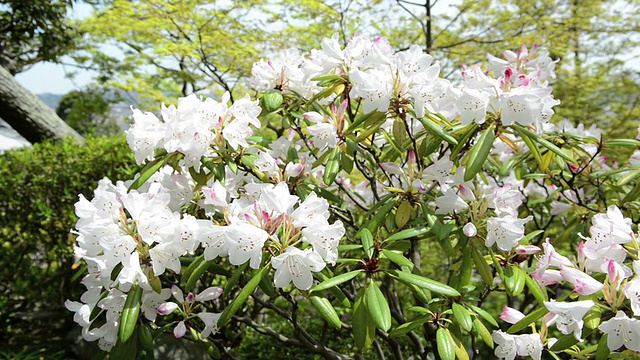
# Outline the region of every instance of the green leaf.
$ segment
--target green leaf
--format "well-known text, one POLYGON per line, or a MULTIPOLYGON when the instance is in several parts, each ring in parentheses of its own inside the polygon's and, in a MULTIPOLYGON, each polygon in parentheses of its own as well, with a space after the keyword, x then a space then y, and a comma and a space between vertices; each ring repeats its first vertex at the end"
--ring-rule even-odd
POLYGON ((405 323, 392 330, 389 334, 390 338, 398 337, 406 334, 410 332, 419 327, 434 318, 430 315, 424 315, 405 323))
POLYGON ((362 244, 363 250, 364 248, 365 253, 370 260, 373 255, 374 249, 374 244, 373 237, 370 231, 366 228, 362 228, 359 232, 359 234, 362 244))
POLYGON ((549 141, 543 138, 532 132, 525 127, 521 125, 516 123, 511 126, 516 129, 520 134, 524 136, 525 135, 534 141, 545 147, 560 157, 572 164, 576 164, 576 161, 555 145, 549 141))
POLYGON ((180 284, 183 289, 187 282, 193 272, 204 260, 204 255, 200 255, 192 260, 190 264, 187 267, 187 268, 182 271, 181 276, 181 280, 180 284))
POLYGON ((482 339, 487 345, 488 346, 493 349, 494 347, 494 343, 491 334, 484 324, 477 318, 473 319, 473 323, 475 330, 476 334, 480 336, 482 339))
POLYGON ((544 233, 544 230, 537 230, 528 234, 522 238, 519 242, 521 244, 531 243, 530 242, 530 240, 543 233, 544 233))
POLYGON ((139 173, 139 177, 133 181, 129 187, 129 190, 133 190, 137 189, 141 186, 154 174, 161 168, 165 166, 171 159, 180 153, 174 152, 164 156, 160 158, 155 159, 147 164, 141 169, 139 173))
POLYGON ((504 281, 506 287, 514 297, 522 293, 525 285, 525 280, 527 276, 522 269, 515 265, 510 265, 505 269, 504 276, 504 281))
POLYGON ((368 349, 372 344, 375 337, 375 323, 371 321, 364 297, 364 288, 361 288, 357 293, 353 308, 353 314, 352 327, 355 341, 357 348, 361 351, 368 349))
POLYGON ((333 277, 328 279, 314 287, 310 292, 311 293, 327 289, 338 285, 348 281, 354 278, 359 274, 363 273, 363 270, 355 270, 350 272, 333 277))
POLYGON ((127 295, 121 317, 118 332, 118 340, 123 343, 127 342, 134 332, 138 318, 141 304, 141 300, 143 291, 141 287, 136 284, 132 287, 127 295))
POLYGON ((471 253, 472 249, 468 246, 465 246, 463 252, 463 256, 459 272, 459 276, 451 280, 455 282, 455 287, 459 290, 470 283, 471 278, 472 274, 472 258, 471 253))
POLYGON ((462 360, 469 360, 469 356, 463 344, 462 343, 454 334, 450 333, 451 336, 454 342, 454 351, 457 359, 462 360))
POLYGON ((479 140, 472 148, 468 159, 464 176, 464 181, 469 181, 475 178, 475 177, 482 169, 492 149, 495 138, 493 126, 481 131, 479 140))
POLYGON ((450 159, 457 159, 460 152, 465 147, 467 142, 471 137, 475 135, 479 125, 475 122, 468 125, 465 132, 460 139, 457 146, 453 149, 450 155, 450 159))
POLYGON ((372 123, 373 124, 379 123, 378 126, 383 123, 386 119, 386 112, 379 112, 375 111, 370 113, 365 114, 355 119, 353 123, 346 129, 345 134, 346 135, 350 134, 355 131, 358 127, 366 121, 368 126, 365 128, 370 128, 372 123))
POLYGON ((420 121, 427 130, 435 136, 444 141, 455 146, 459 143, 455 138, 450 135, 439 125, 430 118, 433 114, 427 114, 426 116, 419 119, 420 121))
POLYGON ((109 354, 109 359, 128 360, 136 360, 138 355, 137 346, 138 342, 136 337, 132 337, 127 341, 121 341, 118 339, 115 345, 111 350, 109 354))
POLYGON ((376 282, 371 281, 366 288, 365 297, 366 301, 366 305, 376 326, 380 329, 386 332, 391 326, 391 316, 389 307, 386 299, 381 291, 375 283, 376 282))
POLYGON ((153 346, 154 341, 152 332, 150 328, 149 328, 147 324, 141 324, 138 328, 138 342, 139 348, 147 351, 153 353, 154 345, 153 346))
POLYGON ((380 252, 387 258, 392 262, 402 267, 402 266, 406 266, 410 268, 411 268, 415 265, 412 262, 401 254, 388 250, 384 249, 380 252))
POLYGON ((540 151, 537 146, 537 145, 534 144, 533 140, 526 135, 522 133, 519 134, 529 149, 531 154, 533 154, 534 157, 538 163, 540 168, 542 168, 543 160, 540 151))
POLYGON ((620 178, 617 183, 618 186, 622 186, 640 177, 640 167, 639 169, 631 171, 620 178))
MULTIPOLYGON (((559 337, 557 342, 549 349, 552 351, 561 351, 567 349, 571 347, 579 342, 579 340, 575 338, 575 337, 572 333, 567 335, 563 335, 559 337)), ((591 329, 584 329, 587 331, 583 331, 582 338, 586 338, 594 331, 591 329)))
POLYGON ((492 325, 495 327, 498 327, 498 324, 492 315, 483 309, 478 307, 474 305, 470 305, 470 307, 474 312, 487 321, 492 325))
POLYGON ((341 328, 341 322, 339 317, 331 303, 327 298, 314 295, 311 295, 310 298, 311 302, 316 309, 320 314, 327 322, 330 325, 337 329, 341 328))
POLYGON ((600 325, 602 312, 601 308, 597 306, 593 306, 585 315, 583 319, 584 323, 584 327, 588 329, 596 329, 600 325))
POLYGON ((245 286, 231 303, 223 312, 218 321, 218 326, 221 327, 225 325, 230 321, 232 317, 240 308, 254 291, 258 286, 263 275, 267 273, 270 268, 270 264, 261 269, 256 273, 253 276, 245 286))
POLYGON ((400 271, 391 270, 386 272, 391 276, 403 282, 409 283, 428 290, 432 292, 438 293, 445 296, 451 296, 455 297, 460 296, 460 293, 455 289, 449 286, 428 278, 421 276, 400 271))
POLYGON ((490 287, 493 283, 493 275, 491 269, 488 264, 484 256, 480 252, 477 248, 473 247, 472 246, 472 250, 471 254, 473 258, 477 272, 479 273, 485 283, 490 287))
POLYGON ((236 284, 241 276, 243 275, 249 264, 250 263, 246 262, 239 267, 228 281, 223 290, 223 294, 230 294, 232 289, 236 284))
POLYGON ((600 339, 598 343, 598 346, 596 352, 596 360, 605 360, 609 358, 610 350, 607 343, 608 341, 608 334, 603 334, 600 339))
POLYGON ((463 329, 467 331, 471 331, 473 325, 471 317, 469 311, 465 308, 459 304, 454 302, 452 305, 452 309, 455 319, 456 317, 457 322, 463 329))
MULTIPOLYGON (((347 308, 351 308, 351 303, 342 290, 337 287, 333 287, 329 288, 328 291, 333 294, 336 298, 343 306, 347 308)), ((330 278, 321 272, 317 272, 313 274, 319 279, 319 280, 324 281, 328 280, 330 278)))
POLYGON ((514 324, 506 331, 510 334, 514 334, 527 327, 531 324, 545 316, 550 311, 545 307, 540 307, 527 315, 522 319, 515 324, 514 324))
POLYGON ((537 281, 530 276, 525 274, 525 281, 526 285, 530 292, 534 297, 540 306, 544 306, 544 301, 548 301, 548 297, 545 288, 545 290, 541 289, 537 281))
POLYGON ((610 140, 607 140, 605 143, 606 146, 623 146, 640 147, 640 140, 630 139, 614 139, 610 140))
POLYGON ((412 228, 401 231, 392 235, 385 240, 389 242, 393 241, 410 238, 416 237, 420 237, 428 233, 430 229, 426 227, 422 226, 419 227, 413 228, 412 228))
POLYGON ((439 328, 436 333, 437 346, 439 355, 442 360, 455 360, 455 346, 454 341, 448 329, 444 328, 439 328))
POLYGON ((214 262, 203 260, 197 266, 191 273, 189 277, 184 286, 183 290, 187 292, 191 291, 195 286, 198 281, 202 276, 209 268, 214 262))
POLYGON ((328 161, 325 166, 323 177, 323 182, 327 185, 331 185, 334 181, 337 175, 340 170, 340 152, 338 147, 336 147, 333 155, 328 161))
POLYGON ((396 214, 395 221, 398 228, 399 229, 400 229, 406 225, 407 223, 411 218, 411 214, 413 209, 410 202, 406 200, 401 203, 396 212, 396 214))

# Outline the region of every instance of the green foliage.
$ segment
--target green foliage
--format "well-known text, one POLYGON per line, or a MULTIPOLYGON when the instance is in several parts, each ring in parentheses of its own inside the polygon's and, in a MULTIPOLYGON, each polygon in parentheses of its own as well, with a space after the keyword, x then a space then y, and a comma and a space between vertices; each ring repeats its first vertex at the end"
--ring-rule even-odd
POLYGON ((74 45, 77 32, 70 25, 66 17, 67 11, 72 5, 75 0, 0 0, 0 65, 6 68, 10 73, 15 74, 27 69, 32 65, 41 61, 53 61, 70 51, 74 45))
POLYGON ((75 130, 83 136, 92 135, 98 136, 117 133, 119 130, 116 121, 110 114, 112 106, 121 100, 117 93, 109 94, 104 90, 93 87, 83 91, 77 90, 72 91, 64 95, 60 101, 56 109, 56 114, 75 130))
MULTIPOLYGON (((21 149, 8 152, 0 157, 0 231, 2 242, 0 250, 0 320, 2 324, 0 335, 11 346, 15 346, 14 340, 18 341, 21 330, 17 324, 18 320, 12 316, 17 312, 41 310, 60 309, 66 299, 70 298, 79 282, 70 281, 76 271, 72 266, 74 259, 72 245, 74 237, 69 230, 75 221, 74 204, 78 199, 78 193, 91 198, 98 181, 106 176, 112 179, 130 179, 138 169, 123 136, 88 139, 83 147, 73 142, 35 144, 32 149, 21 149)), ((19 341, 30 342, 37 338, 42 341, 48 341, 47 336, 29 336, 19 341)), ((53 326, 48 326, 48 331, 53 330, 53 326)))

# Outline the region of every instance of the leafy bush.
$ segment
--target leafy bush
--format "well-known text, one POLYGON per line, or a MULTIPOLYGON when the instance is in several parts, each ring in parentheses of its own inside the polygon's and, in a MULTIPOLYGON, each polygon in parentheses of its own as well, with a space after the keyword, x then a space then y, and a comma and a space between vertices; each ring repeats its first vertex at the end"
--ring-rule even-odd
MULTIPOLYGON (((75 289, 70 284, 74 273, 73 236, 69 230, 75 220, 74 205, 80 193, 90 197, 99 180, 106 176, 116 179, 129 179, 137 170, 133 156, 128 150, 124 135, 115 137, 89 138, 83 146, 73 142, 35 144, 34 148, 14 150, 0 157, 0 231, 3 245, 0 249, 0 319, 2 323, 0 338, 9 339, 10 346, 18 346, 11 341, 19 339, 25 323, 19 326, 22 312, 45 311, 63 308, 63 303, 75 289)), ((46 323, 41 329, 30 329, 30 331, 51 331, 55 326, 46 323)), ((27 342, 37 338, 47 340, 50 336, 27 336, 21 340, 27 342)), ((70 317, 63 311, 65 319, 70 317)))

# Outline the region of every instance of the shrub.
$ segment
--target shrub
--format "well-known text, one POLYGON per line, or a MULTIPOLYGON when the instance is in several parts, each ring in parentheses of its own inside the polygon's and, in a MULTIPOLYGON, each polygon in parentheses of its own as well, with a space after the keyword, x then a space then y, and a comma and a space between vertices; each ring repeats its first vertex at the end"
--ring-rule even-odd
MULTIPOLYGON (((74 273, 73 236, 69 230, 75 220, 74 205, 80 193, 90 197, 99 180, 105 176, 116 179, 129 179, 137 170, 133 156, 128 150, 124 136, 89 138, 84 145, 71 142, 35 144, 33 148, 13 150, 0 157, 0 231, 3 245, 0 249, 0 319, 2 323, 0 338, 9 339, 10 346, 17 346, 17 339, 22 338, 25 342, 40 339, 47 341, 51 336, 19 336, 21 332, 34 325, 21 322, 21 313, 39 311, 48 313, 52 310, 63 308, 63 303, 75 290, 70 284, 74 273)), ((32 328, 28 331, 50 331, 56 327, 47 323, 42 329, 32 328)), ((64 317, 69 318, 64 311, 64 317)))

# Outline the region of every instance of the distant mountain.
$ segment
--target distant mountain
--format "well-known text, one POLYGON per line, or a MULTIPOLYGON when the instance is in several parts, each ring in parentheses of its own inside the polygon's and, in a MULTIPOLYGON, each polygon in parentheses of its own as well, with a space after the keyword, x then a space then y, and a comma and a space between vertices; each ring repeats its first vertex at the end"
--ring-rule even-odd
POLYGON ((36 96, 52 109, 55 110, 60 101, 64 95, 62 94, 42 93, 44 94, 37 94, 36 96))

